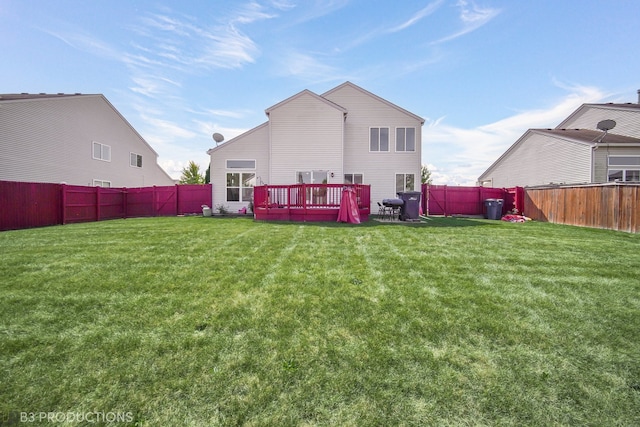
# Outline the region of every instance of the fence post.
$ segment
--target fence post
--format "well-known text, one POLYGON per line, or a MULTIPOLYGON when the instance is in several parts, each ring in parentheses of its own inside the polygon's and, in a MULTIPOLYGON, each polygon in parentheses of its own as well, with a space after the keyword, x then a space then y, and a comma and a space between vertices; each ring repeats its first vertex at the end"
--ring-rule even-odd
POLYGON ((101 201, 101 186, 96 186, 98 187, 94 187, 96 191, 96 221, 100 221, 101 217, 101 211, 100 207, 101 201))
POLYGON ((122 207, 123 217, 124 219, 128 218, 128 202, 127 198, 128 192, 126 187, 122 187, 122 207))
POLYGON ((62 225, 66 225, 66 184, 61 184, 61 207, 62 211, 61 218, 62 225))
POLYGON ((175 184, 176 195, 175 202, 175 209, 176 215, 180 215, 179 207, 179 202, 180 188, 178 184, 175 184))

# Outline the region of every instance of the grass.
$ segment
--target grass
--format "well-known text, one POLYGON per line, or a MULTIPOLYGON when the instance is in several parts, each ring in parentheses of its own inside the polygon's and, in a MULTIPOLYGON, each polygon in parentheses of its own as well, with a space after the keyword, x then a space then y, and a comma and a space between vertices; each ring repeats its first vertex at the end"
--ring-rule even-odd
POLYGON ((415 226, 372 223, 356 226, 325 224, 257 223, 250 220, 189 217, 116 220, 0 233, 0 326, 1 412, 16 417, 19 412, 129 412, 131 425, 369 426, 412 425, 467 426, 640 425, 640 235, 538 223, 513 224, 496 221, 440 218, 415 226))

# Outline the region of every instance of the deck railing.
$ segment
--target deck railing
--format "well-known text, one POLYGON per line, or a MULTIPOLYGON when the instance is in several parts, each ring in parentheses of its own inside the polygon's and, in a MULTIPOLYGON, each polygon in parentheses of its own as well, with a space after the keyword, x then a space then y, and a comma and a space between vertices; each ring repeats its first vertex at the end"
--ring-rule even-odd
POLYGON ((345 188, 351 188, 355 190, 359 210, 368 217, 370 202, 370 186, 358 184, 296 184, 292 185, 267 185, 254 187, 254 209, 257 219, 272 219, 313 220, 308 218, 314 217, 323 218, 315 220, 329 220, 332 215, 336 216, 341 203, 342 193, 345 188))

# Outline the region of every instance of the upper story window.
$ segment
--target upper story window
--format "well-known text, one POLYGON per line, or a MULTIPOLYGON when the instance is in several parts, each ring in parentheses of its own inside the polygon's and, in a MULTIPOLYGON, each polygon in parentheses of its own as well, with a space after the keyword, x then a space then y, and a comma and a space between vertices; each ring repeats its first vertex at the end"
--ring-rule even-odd
POLYGON ((134 153, 130 153, 130 166, 135 167, 141 168, 142 166, 142 155, 141 155, 134 153))
POLYGON ((396 152, 415 152, 416 148, 416 133, 415 128, 408 128, 400 127, 396 129, 396 152))
POLYGON ((227 169, 255 169, 256 167, 256 161, 254 160, 228 160, 227 159, 226 164, 227 169))
POLYGON ((608 181, 636 182, 640 182, 640 156, 608 156, 608 181))
POLYGON ((102 144, 98 142, 93 141, 92 146, 93 144, 93 150, 92 148, 93 156, 92 154, 93 159, 101 160, 111 162, 111 147, 108 145, 102 144))
POLYGON ((389 152, 389 127, 371 127, 370 130, 370 152, 389 152))

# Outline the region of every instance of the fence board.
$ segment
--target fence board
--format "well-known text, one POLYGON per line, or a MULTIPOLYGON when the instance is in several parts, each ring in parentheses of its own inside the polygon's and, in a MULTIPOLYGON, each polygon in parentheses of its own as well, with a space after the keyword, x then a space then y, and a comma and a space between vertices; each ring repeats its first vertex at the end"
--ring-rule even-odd
POLYGON ((0 181, 0 231, 61 224, 62 220, 60 184, 32 183, 0 181))
POLYGON ((615 230, 637 233, 640 227, 640 185, 627 183, 612 183, 608 184, 573 187, 543 188, 525 188, 525 210, 528 216, 535 220, 563 224, 615 230))
POLYGON ((503 199, 503 212, 507 212, 517 208, 521 213, 524 207, 523 196, 524 194, 521 187, 517 187, 508 189, 501 188, 479 187, 452 186, 440 185, 425 185, 422 186, 422 205, 426 207, 425 212, 430 215, 482 215, 486 214, 485 199, 503 199))
POLYGON ((203 205, 212 205, 212 184, 200 185, 181 185, 157 187, 131 188, 110 188, 77 186, 61 184, 33 183, 0 181, 0 231, 61 224, 94 221, 119 218, 151 216, 169 216, 184 214, 200 213, 203 205))

